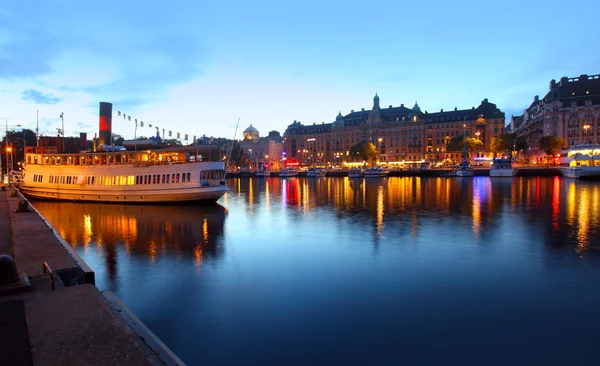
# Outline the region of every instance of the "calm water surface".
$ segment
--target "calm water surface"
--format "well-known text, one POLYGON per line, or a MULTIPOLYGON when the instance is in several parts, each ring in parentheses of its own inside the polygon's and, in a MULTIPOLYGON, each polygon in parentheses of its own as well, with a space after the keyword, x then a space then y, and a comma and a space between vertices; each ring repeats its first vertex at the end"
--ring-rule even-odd
POLYGON ((230 191, 217 206, 126 206, 107 204, 39 202, 34 203, 96 273, 98 288, 115 292, 183 361, 191 365, 257 365, 488 364, 566 364, 600 362, 596 351, 600 332, 600 182, 582 182, 555 178, 474 178, 391 178, 363 181, 340 178, 243 179, 229 181, 230 191))

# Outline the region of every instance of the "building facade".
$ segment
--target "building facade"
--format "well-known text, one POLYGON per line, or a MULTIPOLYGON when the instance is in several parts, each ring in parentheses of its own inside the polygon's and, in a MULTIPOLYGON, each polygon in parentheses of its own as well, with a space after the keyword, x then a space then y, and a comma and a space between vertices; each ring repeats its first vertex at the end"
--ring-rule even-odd
POLYGON ((288 126, 284 134, 284 151, 287 159, 295 159, 304 165, 338 166, 361 160, 358 156, 350 156, 351 147, 363 141, 374 143, 379 153, 378 161, 393 164, 415 163, 427 161, 437 163, 457 163, 462 157, 462 152, 447 151, 447 145, 452 138, 458 135, 477 138, 483 142, 483 148, 469 153, 471 157, 487 158, 492 156, 490 145, 492 138, 504 132, 505 114, 485 98, 477 108, 461 110, 440 111, 435 113, 423 112, 417 103, 410 109, 402 104, 396 107, 381 108, 379 95, 374 96, 372 110, 352 111, 344 117, 340 112, 333 123, 305 125, 297 121, 288 126))
POLYGON ((530 106, 519 116, 513 116, 511 122, 511 129, 519 136, 525 136, 528 142, 530 157, 546 155, 539 147, 540 138, 544 136, 551 136, 563 138, 565 143, 564 147, 585 143, 600 143, 599 123, 600 119, 600 75, 584 75, 573 78, 562 77, 559 82, 551 79, 548 93, 541 99, 536 95, 530 106))
POLYGON ((245 156, 245 161, 248 166, 253 169, 257 169, 261 164, 266 166, 270 169, 279 170, 282 166, 283 139, 278 131, 271 131, 267 137, 260 137, 259 131, 251 125, 243 132, 243 138, 240 144, 245 156))

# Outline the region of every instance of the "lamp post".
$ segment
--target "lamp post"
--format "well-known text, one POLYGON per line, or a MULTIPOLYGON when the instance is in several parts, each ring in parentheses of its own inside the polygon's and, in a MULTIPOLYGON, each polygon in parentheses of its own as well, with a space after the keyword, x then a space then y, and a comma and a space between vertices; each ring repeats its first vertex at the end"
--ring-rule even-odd
MULTIPOLYGON (((589 135, 589 130, 591 126, 587 123, 583 125, 584 131, 584 136, 587 138, 589 135)), ((583 141, 583 143, 586 143, 586 141, 583 141)))

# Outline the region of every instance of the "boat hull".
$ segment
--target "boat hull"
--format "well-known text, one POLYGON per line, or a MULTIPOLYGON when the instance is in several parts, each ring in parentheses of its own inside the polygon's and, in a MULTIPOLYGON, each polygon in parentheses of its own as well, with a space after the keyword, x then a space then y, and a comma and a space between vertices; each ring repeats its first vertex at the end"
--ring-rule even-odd
POLYGON ((512 177, 516 175, 516 170, 512 169, 491 169, 490 172, 490 177, 512 177))
POLYGON ((70 201, 97 202, 126 203, 156 203, 179 202, 215 202, 223 196, 227 191, 227 185, 217 186, 173 189, 151 190, 138 190, 134 192, 121 190, 115 190, 109 191, 84 189, 86 190, 59 188, 51 189, 45 188, 21 186, 20 190, 26 197, 31 198, 70 201))
POLYGON ((367 178, 376 178, 387 177, 389 173, 387 172, 383 173, 370 173, 372 174, 365 173, 364 177, 367 178))
POLYGON ((600 178, 600 167, 592 166, 593 167, 583 166, 579 166, 577 167, 560 167, 559 170, 564 177, 576 179, 583 178, 600 178))
POLYGON ((461 177, 472 177, 474 174, 473 170, 460 169, 456 171, 456 176, 461 177))
POLYGON ((348 176, 350 178, 363 178, 364 176, 364 174, 362 173, 349 173, 348 176))
POLYGON ((270 172, 257 172, 256 175, 256 177, 270 177, 270 172))

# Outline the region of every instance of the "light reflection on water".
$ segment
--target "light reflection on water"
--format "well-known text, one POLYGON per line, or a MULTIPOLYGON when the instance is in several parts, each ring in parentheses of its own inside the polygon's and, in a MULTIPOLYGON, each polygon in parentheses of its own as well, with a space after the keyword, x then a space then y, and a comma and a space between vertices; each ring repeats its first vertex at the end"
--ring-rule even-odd
POLYGON ((451 179, 414 177, 356 180, 346 178, 230 179, 230 192, 215 206, 128 206, 79 203, 33 202, 37 207, 96 272, 98 288, 114 291, 152 330, 188 364, 319 364, 450 363, 505 364, 519 360, 535 364, 586 361, 595 347, 593 340, 600 335, 600 294, 599 217, 600 183, 549 178, 451 179))

